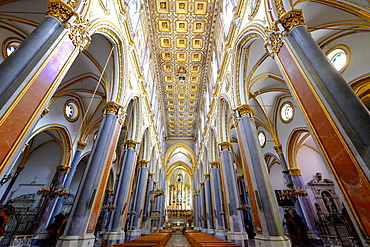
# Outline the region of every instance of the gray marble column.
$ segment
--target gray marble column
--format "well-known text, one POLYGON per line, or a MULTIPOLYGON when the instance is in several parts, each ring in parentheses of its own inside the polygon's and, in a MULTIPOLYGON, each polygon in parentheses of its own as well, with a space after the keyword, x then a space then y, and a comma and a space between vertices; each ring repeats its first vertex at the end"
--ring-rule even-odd
POLYGON ((206 201, 205 196, 205 191, 204 182, 201 182, 200 193, 200 208, 201 212, 200 216, 201 224, 201 228, 202 232, 206 232, 207 228, 208 228, 207 219, 206 201))
POLYGON ((286 40, 296 47, 298 47, 307 60, 305 62, 309 63, 310 67, 318 78, 310 81, 326 99, 326 107, 329 111, 331 115, 336 116, 337 124, 343 127, 338 129, 350 137, 346 142, 351 142, 350 148, 355 148, 358 154, 359 165, 369 173, 370 167, 370 116, 368 110, 349 86, 345 80, 334 68, 330 63, 325 55, 307 30, 304 26, 297 26, 290 31, 290 35, 286 36, 286 40), (361 156, 362 161, 359 160, 361 156))
POLYGON ((142 217, 144 213, 144 205, 147 186, 148 175, 148 171, 147 164, 150 161, 141 160, 140 162, 141 166, 139 170, 138 179, 136 188, 134 196, 133 206, 133 210, 136 214, 132 216, 132 224, 129 231, 130 239, 133 239, 138 237, 141 236, 141 223, 142 217))
POLYGON ((278 209, 277 201, 271 185, 266 165, 258 142, 255 124, 250 115, 253 111, 249 105, 244 105, 237 108, 241 117, 237 126, 237 134, 241 149, 240 151, 246 154, 248 164, 244 164, 246 169, 248 169, 253 181, 251 181, 255 190, 254 192, 256 197, 262 228, 262 235, 260 232, 255 238, 258 243, 266 243, 266 240, 275 246, 289 246, 289 241, 285 235, 282 223, 278 209))
MULTIPOLYGON (((160 219, 158 223, 159 223, 159 229, 163 229, 162 228, 164 222, 164 218, 165 202, 165 197, 164 193, 158 197, 160 197, 160 200, 159 207, 157 208, 160 213, 160 219)), ((163 191, 165 191, 166 181, 166 172, 163 168, 161 172, 160 189, 163 191)))
MULTIPOLYGON (((95 202, 97 193, 101 193, 101 190, 105 190, 100 183, 107 168, 106 166, 110 167, 113 156, 111 150, 115 150, 111 147, 117 144, 119 132, 121 127, 120 125, 118 115, 111 113, 117 111, 113 103, 112 105, 107 105, 107 112, 100 127, 98 135, 93 148, 84 174, 68 221, 67 222, 64 233, 59 240, 57 246, 70 246, 71 244, 84 245, 88 245, 94 237, 93 233, 87 233, 87 228, 89 227, 90 215, 93 209, 93 205, 101 202, 95 202)), ((98 215, 99 212, 93 212, 98 215)))
POLYGON ((205 194, 206 213, 207 229, 207 233, 211 235, 215 234, 214 233, 214 218, 213 205, 212 200, 211 191, 210 174, 205 174, 204 190, 205 194))
POLYGON ((228 216, 230 220, 230 230, 227 234, 228 240, 239 244, 243 244, 246 239, 246 233, 243 226, 242 216, 241 211, 236 208, 241 205, 238 191, 236 178, 234 168, 234 162, 233 153, 231 152, 232 144, 224 142, 219 144, 221 148, 221 154, 220 152, 221 160, 221 164, 222 170, 225 186, 225 191, 228 208, 228 216))
POLYGON ((214 222, 214 236, 221 239, 226 239, 225 223, 224 220, 225 211, 223 207, 223 200, 222 195, 220 175, 219 166, 218 162, 212 162, 210 171, 211 193, 213 206, 214 222))
MULTIPOLYGON (((81 156, 82 152, 86 146, 88 144, 79 140, 77 147, 77 149, 74 156, 72 161, 70 170, 66 177, 66 178, 63 183, 63 188, 64 188, 68 189, 71 183, 81 156)), ((58 198, 57 201, 55 208, 54 208, 50 222, 50 223, 54 222, 54 216, 55 216, 60 213, 62 208, 64 199, 60 198, 58 198)))
POLYGON ((0 106, 2 106, 14 93, 21 84, 23 79, 16 80, 25 70, 28 66, 34 66, 33 59, 39 59, 38 54, 47 43, 55 36, 59 35, 59 31, 64 29, 60 21, 53 17, 48 16, 41 23, 22 43, 13 53, 0 64, 0 106))
POLYGON ((128 140, 126 143, 126 149, 124 152, 123 159, 118 181, 117 190, 114 201, 114 205, 118 208, 111 214, 110 221, 109 231, 105 233, 103 243, 104 246, 108 246, 122 242, 124 242, 124 230, 128 211, 131 192, 136 162, 136 142, 132 140, 128 140))
POLYGON ((195 230, 199 230, 200 228, 199 224, 200 212, 199 197, 198 180, 198 176, 199 172, 194 170, 193 175, 193 214, 194 219, 193 220, 194 224, 194 228, 195 230))
POLYGON ((145 197, 144 215, 144 219, 143 220, 150 218, 150 191, 154 190, 153 189, 153 181, 152 177, 153 175, 154 174, 150 173, 148 175, 147 187, 145 197))
POLYGON ((249 207, 247 208, 242 209, 244 220, 244 228, 247 234, 249 239, 254 238, 255 234, 253 223, 253 220, 250 209, 250 200, 249 200, 247 188, 246 183, 243 176, 242 178, 241 176, 240 185, 242 193, 242 205, 245 205, 249 207))

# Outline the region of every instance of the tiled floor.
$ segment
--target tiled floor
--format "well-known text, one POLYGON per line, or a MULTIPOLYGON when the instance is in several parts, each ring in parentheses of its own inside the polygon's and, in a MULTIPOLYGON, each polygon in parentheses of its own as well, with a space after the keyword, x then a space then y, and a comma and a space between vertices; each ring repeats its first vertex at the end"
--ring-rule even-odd
POLYGON ((173 233, 172 235, 164 247, 172 247, 177 246, 190 247, 192 246, 185 236, 180 233, 173 233))

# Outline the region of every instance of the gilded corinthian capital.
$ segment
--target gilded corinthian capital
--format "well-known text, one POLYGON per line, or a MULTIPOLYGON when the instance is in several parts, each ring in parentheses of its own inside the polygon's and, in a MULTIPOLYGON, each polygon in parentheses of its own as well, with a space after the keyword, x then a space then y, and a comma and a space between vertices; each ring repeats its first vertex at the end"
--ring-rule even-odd
POLYGON ((304 16, 302 10, 296 9, 292 9, 283 14, 277 22, 277 23, 281 23, 281 24, 288 33, 294 28, 297 26, 301 25, 307 27, 304 21, 304 16))
POLYGON ((65 2, 61 0, 49 0, 49 1, 46 12, 46 16, 51 16, 57 19, 62 23, 64 24, 71 17, 76 13, 70 5, 65 2))
POLYGON ((111 101, 107 102, 107 103, 105 107, 106 113, 109 113, 117 115, 119 114, 119 110, 123 108, 122 105, 119 104, 115 102, 111 101))
POLYGON ((255 115, 255 111, 252 109, 250 105, 245 104, 240 106, 235 109, 236 110, 238 111, 241 117, 247 116, 251 116, 255 115))

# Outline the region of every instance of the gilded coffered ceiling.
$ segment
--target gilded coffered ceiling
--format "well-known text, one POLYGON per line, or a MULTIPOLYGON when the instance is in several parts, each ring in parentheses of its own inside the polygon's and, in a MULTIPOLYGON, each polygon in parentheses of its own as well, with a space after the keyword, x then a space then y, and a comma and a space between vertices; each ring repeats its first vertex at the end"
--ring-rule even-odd
POLYGON ((197 125, 198 113, 199 108, 203 99, 204 86, 204 82, 207 77, 206 65, 208 56, 211 36, 213 27, 214 5, 213 1, 201 0, 149 0, 149 5, 148 13, 150 20, 152 43, 152 51, 156 56, 155 60, 157 69, 156 80, 158 93, 160 97, 161 111, 162 116, 166 121, 167 138, 191 138, 195 136, 195 126, 197 125))

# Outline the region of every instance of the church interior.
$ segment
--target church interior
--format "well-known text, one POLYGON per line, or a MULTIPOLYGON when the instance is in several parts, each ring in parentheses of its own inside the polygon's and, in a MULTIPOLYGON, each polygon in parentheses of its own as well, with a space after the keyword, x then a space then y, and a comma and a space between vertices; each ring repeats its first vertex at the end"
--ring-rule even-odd
POLYGON ((370 246, 370 50, 370 0, 73 0, 1 0, 0 8, 0 246, 51 246, 70 247, 111 246, 160 232, 169 232, 180 235, 184 232, 198 232, 242 246, 276 247, 295 246, 370 246))

